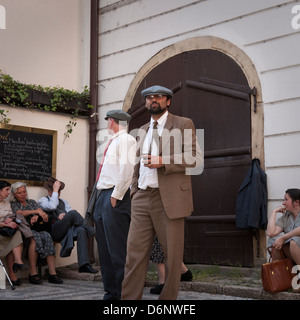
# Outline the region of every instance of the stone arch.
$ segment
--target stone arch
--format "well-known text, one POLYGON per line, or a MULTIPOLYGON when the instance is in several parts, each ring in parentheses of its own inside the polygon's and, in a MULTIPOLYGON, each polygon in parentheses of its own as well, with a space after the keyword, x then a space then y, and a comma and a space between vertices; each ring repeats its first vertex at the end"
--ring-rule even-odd
MULTIPOLYGON (((251 105, 251 136, 252 158, 258 158, 263 169, 265 168, 264 149, 264 120, 263 107, 262 90, 258 74, 254 64, 247 54, 240 48, 228 40, 212 36, 196 36, 198 37, 189 38, 173 44, 163 49, 156 54, 145 63, 138 72, 129 87, 123 105, 123 109, 127 111, 131 106, 137 90, 142 81, 150 71, 166 60, 174 56, 188 51, 206 49, 216 50, 225 54, 231 58, 239 65, 245 76, 251 88, 255 87, 257 92, 256 99, 256 109, 254 105, 253 96, 251 95, 252 102, 251 105)), ((266 254, 266 236, 264 231, 260 230, 257 238, 253 239, 254 257, 265 258, 266 254)))

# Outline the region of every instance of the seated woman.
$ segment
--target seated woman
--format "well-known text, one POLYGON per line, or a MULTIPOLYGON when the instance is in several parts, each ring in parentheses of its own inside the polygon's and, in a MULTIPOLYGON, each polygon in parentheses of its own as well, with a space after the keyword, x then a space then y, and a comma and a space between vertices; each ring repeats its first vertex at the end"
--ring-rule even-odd
POLYGON ((295 265, 300 265, 300 189, 288 189, 285 193, 284 200, 281 206, 273 210, 269 219, 267 229, 267 233, 269 237, 268 246, 273 248, 272 253, 273 260, 277 260, 281 259, 280 249, 284 254, 285 256, 290 258, 295 265), (283 215, 276 221, 277 213, 282 213, 283 215))
POLYGON ((82 216, 77 211, 72 209, 70 205, 67 201, 60 198, 60 194, 66 185, 51 176, 45 183, 44 186, 48 193, 48 197, 42 197, 38 202, 41 208, 47 212, 50 216, 55 218, 51 227, 51 234, 54 241, 60 242, 62 246, 60 256, 65 257, 70 255, 74 245, 74 240, 77 239, 77 252, 79 272, 92 273, 96 273, 99 271, 91 267, 88 249, 88 239, 94 236, 95 232, 94 228, 85 224, 82 216))
MULTIPOLYGON (((23 264, 21 256, 22 254, 22 242, 23 244, 21 233, 18 229, 11 237, 7 237, 0 235, 0 258, 6 257, 8 269, 8 273, 11 280, 14 286, 20 286, 22 282, 17 278, 15 273, 19 270, 25 270, 26 266, 23 264)), ((11 216, 13 214, 11 208, 10 203, 4 200, 9 196, 10 192, 11 185, 6 181, 0 179, 0 227, 7 227, 17 229, 17 223, 7 216, 11 216)))
MULTIPOLYGON (((34 239, 36 244, 35 249, 35 253, 29 258, 31 267, 34 272, 29 274, 29 282, 33 284, 41 284, 42 281, 36 271, 36 264, 38 256, 39 255, 41 259, 46 259, 49 269, 48 282, 52 283, 61 284, 64 282, 57 276, 55 266, 55 250, 52 238, 48 232, 44 231, 37 232, 39 231, 32 230, 34 239)), ((29 199, 28 200, 26 184, 21 182, 17 182, 11 185, 13 198, 15 199, 11 203, 12 211, 17 214, 22 214, 26 218, 32 229, 35 223, 37 223, 39 216, 43 219, 44 223, 48 221, 48 215, 40 208, 35 200, 29 199)))

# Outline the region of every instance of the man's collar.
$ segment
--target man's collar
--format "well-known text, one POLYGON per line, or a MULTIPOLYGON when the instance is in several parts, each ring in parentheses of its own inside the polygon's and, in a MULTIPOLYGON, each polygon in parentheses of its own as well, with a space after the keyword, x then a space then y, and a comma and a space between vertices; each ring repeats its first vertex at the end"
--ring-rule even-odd
POLYGON ((114 139, 120 135, 126 133, 126 130, 124 129, 121 130, 115 133, 111 136, 111 139, 114 139))
POLYGON ((157 121, 159 126, 160 125, 166 120, 166 119, 168 115, 168 111, 166 111, 158 120, 154 120, 151 116, 150 127, 153 123, 153 122, 157 121))

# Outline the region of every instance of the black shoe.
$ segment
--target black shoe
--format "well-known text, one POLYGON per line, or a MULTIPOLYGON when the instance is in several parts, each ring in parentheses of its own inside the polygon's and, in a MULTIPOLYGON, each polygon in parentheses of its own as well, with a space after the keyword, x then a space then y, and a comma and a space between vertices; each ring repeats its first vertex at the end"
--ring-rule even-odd
POLYGON ((20 286, 22 283, 20 279, 16 279, 18 280, 11 281, 14 287, 15 286, 20 286))
POLYGON ((164 286, 164 284, 157 284, 155 287, 150 289, 150 293, 153 294, 158 294, 158 296, 161 292, 164 286))
POLYGON ((18 269, 19 270, 23 271, 28 269, 28 266, 24 264, 22 264, 14 263, 12 267, 14 273, 17 273, 18 269))
POLYGON ((86 264, 84 265, 79 268, 79 272, 82 273, 98 273, 98 270, 94 269, 89 265, 91 264, 86 264))
POLYGON ((34 275, 30 275, 28 276, 29 280, 30 283, 33 284, 42 284, 42 281, 38 275, 38 274, 34 275))
POLYGON ((189 282, 187 281, 192 281, 193 277, 193 276, 190 270, 187 270, 186 272, 181 275, 181 280, 179 281, 184 281, 189 282))
POLYGON ((121 300, 121 296, 117 296, 113 295, 110 293, 106 293, 103 298, 103 300, 121 300))
POLYGON ((63 282, 63 280, 56 275, 58 274, 52 275, 49 274, 48 277, 48 282, 51 283, 58 284, 62 284, 63 282))

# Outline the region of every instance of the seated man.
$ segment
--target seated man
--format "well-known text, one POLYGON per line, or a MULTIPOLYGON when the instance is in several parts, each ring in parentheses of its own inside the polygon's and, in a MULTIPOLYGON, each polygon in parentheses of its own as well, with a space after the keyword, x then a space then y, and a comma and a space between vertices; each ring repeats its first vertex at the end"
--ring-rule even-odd
POLYGON ((77 240, 77 248, 79 272, 95 273, 99 272, 91 267, 88 252, 88 238, 94 236, 95 230, 90 226, 85 225, 83 217, 75 210, 72 209, 67 201, 59 198, 61 190, 65 187, 64 183, 50 177, 44 185, 48 192, 48 197, 43 197, 39 200, 39 204, 43 210, 47 212, 49 216, 49 219, 52 219, 51 231, 50 231, 53 241, 61 243, 62 247, 60 254, 61 257, 69 256, 74 245, 74 240, 77 240))

